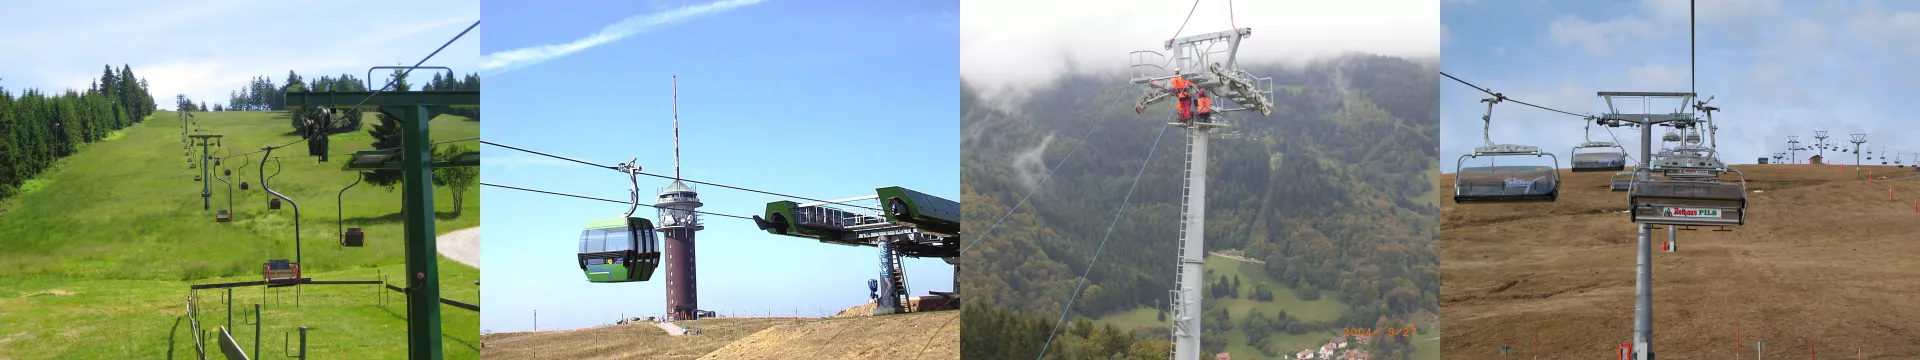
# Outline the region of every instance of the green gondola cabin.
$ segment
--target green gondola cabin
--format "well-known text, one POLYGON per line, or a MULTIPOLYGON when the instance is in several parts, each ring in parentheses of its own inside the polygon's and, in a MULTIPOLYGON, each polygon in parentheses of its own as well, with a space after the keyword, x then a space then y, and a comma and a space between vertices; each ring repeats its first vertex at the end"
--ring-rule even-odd
POLYGON ((659 242, 651 221, 637 217, 624 217, 589 222, 579 237, 578 264, 590 282, 605 283, 647 281, 658 267, 660 262, 659 242))

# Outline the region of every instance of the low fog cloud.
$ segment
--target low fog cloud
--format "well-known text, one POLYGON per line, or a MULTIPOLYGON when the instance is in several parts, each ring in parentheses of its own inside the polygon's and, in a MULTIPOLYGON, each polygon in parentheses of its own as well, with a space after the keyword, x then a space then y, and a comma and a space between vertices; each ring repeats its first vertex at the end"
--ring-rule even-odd
POLYGON ((1161 45, 1178 31, 1182 36, 1228 30, 1236 26, 1252 28, 1254 35, 1241 45, 1240 60, 1249 63, 1276 62, 1301 63, 1314 58, 1355 52, 1408 57, 1437 57, 1440 39, 1439 3, 1427 0, 1316 1, 1234 1, 1229 17, 1229 1, 1192 1, 1098 0, 1046 1, 970 0, 961 2, 961 72, 963 79, 986 92, 989 98, 1020 93, 1068 73, 1120 71, 1127 66, 1129 52, 1139 50, 1165 51, 1161 45), (1192 14, 1182 30, 1182 21, 1192 14))

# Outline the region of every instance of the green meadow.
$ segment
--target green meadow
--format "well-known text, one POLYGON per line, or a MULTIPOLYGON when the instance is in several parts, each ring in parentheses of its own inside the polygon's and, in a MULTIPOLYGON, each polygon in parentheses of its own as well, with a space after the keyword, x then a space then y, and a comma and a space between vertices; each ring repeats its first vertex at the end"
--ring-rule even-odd
MULTIPOLYGON (((194 358, 195 337, 186 314, 190 295, 196 295, 202 331, 211 332, 231 321, 236 337, 254 358, 277 357, 298 348, 298 327, 308 327, 308 353, 313 358, 402 358, 406 357, 405 297, 374 285, 305 285, 270 289, 255 286, 232 288, 232 318, 227 317, 226 289, 189 291, 188 285, 259 280, 262 264, 270 259, 294 259, 297 238, 304 277, 322 280, 385 280, 404 287, 400 190, 361 184, 341 193, 357 176, 340 169, 347 157, 336 156, 323 163, 307 155, 304 143, 273 151, 278 160, 265 161, 273 189, 295 200, 293 204, 271 211, 261 183, 262 154, 224 160, 211 168, 212 197, 202 199, 201 169, 187 167, 202 148, 183 149, 181 123, 174 112, 165 111, 90 145, 29 182, 22 194, 0 204, 0 310, 0 358, 194 358), (337 226, 365 228, 365 247, 340 247, 337 226), (254 303, 262 303, 259 354, 254 352, 254 303), (232 209, 231 223, 214 222, 214 210, 232 209)), ((210 148, 218 158, 299 140, 285 113, 273 112, 195 112, 195 134, 223 134, 219 147, 210 148)), ((478 313, 442 305, 443 343, 448 359, 478 359, 478 313)), ((437 187, 434 202, 437 234, 479 225, 478 189, 466 189, 462 206, 455 209, 451 191, 437 187)), ((478 269, 440 259, 442 297, 477 304, 478 269)), ((455 116, 442 116, 431 121, 435 141, 476 138, 479 123, 455 116)), ((361 131, 334 135, 329 154, 373 149, 365 130, 378 121, 369 115, 361 131)), ((203 336, 208 352, 217 354, 217 343, 203 336)))

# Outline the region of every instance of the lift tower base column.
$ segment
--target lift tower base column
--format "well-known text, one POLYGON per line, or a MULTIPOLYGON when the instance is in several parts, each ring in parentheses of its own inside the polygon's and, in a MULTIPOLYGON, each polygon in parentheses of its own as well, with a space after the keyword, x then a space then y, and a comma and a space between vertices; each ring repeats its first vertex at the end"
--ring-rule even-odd
POLYGON ((1182 193, 1182 221, 1180 226, 1178 248, 1178 273, 1170 304, 1173 310, 1172 327, 1175 360, 1200 360, 1201 350, 1202 325, 1200 320, 1202 297, 1196 286, 1203 283, 1205 204, 1208 144, 1210 128, 1215 124, 1194 122, 1176 125, 1186 128, 1188 136, 1187 151, 1184 168, 1185 175, 1182 193))

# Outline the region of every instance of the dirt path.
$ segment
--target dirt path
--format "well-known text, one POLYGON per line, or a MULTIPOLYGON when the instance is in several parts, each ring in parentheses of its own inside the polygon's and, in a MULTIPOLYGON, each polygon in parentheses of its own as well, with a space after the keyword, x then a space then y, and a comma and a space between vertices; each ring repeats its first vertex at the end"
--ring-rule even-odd
POLYGON ((477 269, 480 267, 480 227, 474 227, 447 233, 436 238, 436 246, 438 253, 453 261, 472 266, 477 269))
POLYGON ((1239 256, 1229 255, 1224 253, 1218 252, 1209 252, 1209 254, 1229 259, 1245 262, 1257 263, 1262 264, 1266 263, 1263 261, 1239 256))
POLYGON ((675 324, 668 322, 662 322, 660 323, 656 323, 657 326, 671 336, 681 336, 685 334, 685 329, 675 324))

